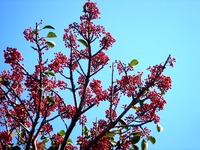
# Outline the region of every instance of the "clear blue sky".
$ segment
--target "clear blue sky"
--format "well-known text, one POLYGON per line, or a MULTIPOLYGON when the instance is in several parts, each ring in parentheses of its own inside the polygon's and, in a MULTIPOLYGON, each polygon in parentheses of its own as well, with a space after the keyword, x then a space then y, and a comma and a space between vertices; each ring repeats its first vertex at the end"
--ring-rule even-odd
MULTIPOLYGON (((98 23, 105 26, 108 32, 109 30, 117 41, 109 52, 111 60, 119 59, 127 63, 136 57, 140 62, 136 69, 142 71, 149 66, 157 63, 164 62, 169 53, 178 60, 173 69, 169 68, 165 73, 173 78, 173 89, 166 94, 167 104, 164 111, 160 113, 161 117, 161 125, 164 126, 164 131, 158 134, 152 125, 153 134, 157 139, 157 143, 154 145, 149 144, 150 150, 199 150, 200 146, 199 137, 200 133, 199 129, 200 125, 200 98, 199 94, 200 90, 200 36, 200 1, 196 0, 105 0, 107 1, 97 0, 101 13, 101 19, 98 23)), ((87 0, 45 0, 41 1, 37 0, 27 1, 20 0, 16 1, 9 0, 3 1, 0 2, 0 61, 0 70, 7 68, 3 63, 3 51, 7 46, 16 47, 21 51, 26 59, 25 63, 33 64, 34 56, 31 52, 30 45, 23 37, 22 33, 24 29, 31 26, 43 19, 45 24, 51 24, 56 28, 56 32, 59 37, 56 41, 56 46, 52 51, 66 50, 62 41, 63 30, 70 22, 78 21, 81 14, 83 4, 87 0)))

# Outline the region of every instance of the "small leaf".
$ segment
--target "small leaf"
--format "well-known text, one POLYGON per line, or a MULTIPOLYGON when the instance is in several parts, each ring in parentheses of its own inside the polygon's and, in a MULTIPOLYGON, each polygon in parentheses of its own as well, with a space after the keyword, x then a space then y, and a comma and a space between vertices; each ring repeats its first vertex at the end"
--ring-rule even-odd
POLYGON ((144 103, 143 99, 142 101, 141 99, 139 102, 140 107, 142 108, 144 103))
POLYGON ((55 102, 54 98, 49 96, 46 97, 47 101, 51 104, 54 104, 55 102))
POLYGON ((31 32, 34 34, 38 33, 37 32, 35 29, 31 32))
POLYGON ((46 136, 42 142, 43 143, 47 143, 49 140, 46 136))
POLYGON ((132 135, 137 136, 141 136, 141 132, 139 131, 135 131, 137 132, 133 132, 132 135))
POLYGON ((122 125, 126 126, 127 125, 125 121, 121 119, 119 121, 121 124, 122 125))
POLYGON ((67 140, 67 144, 69 144, 73 143, 73 142, 69 137, 67 140))
POLYGON ((49 70, 49 71, 44 72, 44 74, 48 75, 55 76, 54 72, 53 72, 49 70))
POLYGON ((139 150, 139 147, 136 145, 132 145, 133 149, 135 150, 139 150))
POLYGON ((50 32, 47 34, 47 38, 54 38, 58 36, 54 33, 54 32, 50 32))
POLYGON ((140 136, 136 135, 138 136, 134 136, 131 140, 131 143, 134 144, 138 143, 140 139, 140 136))
POLYGON ((158 132, 162 132, 164 129, 161 125, 157 124, 157 130, 158 132))
POLYGON ((137 111, 139 108, 138 107, 134 105, 135 106, 132 106, 133 109, 137 111))
POLYGON ((53 48, 55 45, 56 44, 52 41, 46 41, 46 44, 51 48, 53 48))
POLYGON ((156 143, 156 139, 152 136, 151 137, 150 135, 149 140, 152 144, 155 144, 156 143))
POLYGON ((161 91, 161 94, 162 96, 166 94, 165 93, 164 91, 161 91))
POLYGON ((23 129, 20 134, 21 138, 24 138, 25 136, 25 130, 23 129))
POLYGON ((121 118, 119 121, 123 127, 124 126, 127 130, 128 128, 127 123, 123 120, 121 118))
POLYGON ((43 149, 45 149, 45 144, 43 142, 41 145, 40 143, 40 148, 43 149))
POLYGON ((132 67, 137 65, 139 63, 137 59, 133 59, 130 63, 129 65, 132 67))
POLYGON ((82 39, 78 39, 78 41, 84 45, 86 47, 88 47, 88 45, 86 41, 82 39))
POLYGON ((2 78, 0 78, 0 82, 2 85, 7 86, 9 85, 9 81, 2 78))
POLYGON ((47 25, 42 28, 43 29, 56 29, 50 25, 47 25))
POLYGON ((85 126, 84 125, 83 132, 83 133, 87 139, 89 136, 89 131, 87 127, 85 126))
POLYGON ((113 132, 107 132, 106 135, 107 138, 110 138, 115 136, 116 134, 113 132))
POLYGON ((65 135, 65 131, 63 130, 59 131, 57 134, 60 136, 61 136, 65 135))
POLYGON ((86 13, 87 12, 86 7, 86 3, 83 7, 83 12, 86 13))
POLYGON ((141 146, 142 150, 148 150, 148 145, 147 141, 143 139, 141 143, 141 146))

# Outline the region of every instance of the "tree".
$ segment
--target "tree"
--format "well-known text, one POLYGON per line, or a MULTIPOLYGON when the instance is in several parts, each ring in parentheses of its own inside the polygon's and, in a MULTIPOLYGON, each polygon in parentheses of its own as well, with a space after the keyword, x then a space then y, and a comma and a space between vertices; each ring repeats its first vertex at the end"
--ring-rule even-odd
POLYGON ((141 146, 143 150, 147 149, 147 141, 155 144, 155 138, 150 135, 150 131, 145 125, 151 122, 157 124, 158 131, 162 131, 162 127, 158 124, 160 119, 156 112, 164 109, 166 101, 163 96, 171 87, 171 78, 162 74, 168 65, 173 67, 175 60, 169 55, 165 62, 148 68, 149 74, 145 79, 143 76, 143 72, 133 73, 134 67, 139 62, 134 58, 128 65, 120 61, 116 61, 111 64, 111 79, 109 87, 103 88, 102 82, 107 82, 108 78, 103 81, 99 80, 97 76, 102 69, 108 65, 109 58, 106 53, 115 41, 111 34, 101 25, 95 25, 94 21, 99 18, 100 13, 96 3, 88 1, 83 5, 83 14, 80 18, 80 23, 75 22, 69 25, 64 31, 63 39, 66 47, 69 51, 69 55, 62 52, 55 53, 55 57, 51 61, 44 59, 46 50, 49 50, 55 46, 54 42, 47 39, 56 37, 53 26, 49 25, 43 26, 40 30, 38 26, 42 26, 42 21, 36 24, 35 29, 29 28, 24 30, 24 35, 27 41, 35 44, 31 48, 38 54, 37 63, 33 69, 33 74, 28 71, 23 63, 24 58, 17 48, 12 48, 8 47, 4 52, 5 63, 10 65, 11 69, 2 71, 0 75, 0 125, 4 127, 0 132, 0 148, 4 150, 10 149, 41 150, 47 149, 50 150, 79 149, 83 150, 92 149, 92 150, 99 149, 105 150, 110 149, 140 149, 136 144, 141 140, 141 146), (104 113, 105 118, 96 118, 96 120, 91 120, 85 113, 100 106, 103 103, 108 106, 104 113), (73 142, 71 136, 75 129, 75 126, 80 126, 80 135, 77 136, 76 141, 73 142), (54 131, 54 120, 63 124, 64 128, 57 132, 54 131), (46 37, 41 36, 42 30, 50 30, 46 37), (95 50, 92 46, 99 41, 99 49, 95 50), (88 122, 93 122, 91 127, 86 126, 88 122), (69 101, 68 97, 72 97, 73 101, 69 101), (64 90, 66 94, 59 94, 64 90))

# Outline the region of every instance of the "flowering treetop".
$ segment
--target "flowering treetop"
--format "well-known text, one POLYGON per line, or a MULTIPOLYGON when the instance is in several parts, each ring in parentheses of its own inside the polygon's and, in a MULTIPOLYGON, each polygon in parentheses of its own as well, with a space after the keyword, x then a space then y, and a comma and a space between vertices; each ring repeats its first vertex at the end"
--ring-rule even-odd
POLYGON ((147 128, 146 124, 152 122, 156 124, 159 132, 161 130, 161 126, 157 124, 160 120, 157 112, 164 109, 166 102, 163 96, 171 87, 171 78, 163 74, 164 70, 169 66, 173 66, 175 59, 169 55, 165 62, 148 68, 149 74, 145 79, 143 72, 133 73, 134 67, 138 62, 135 58, 128 64, 118 61, 113 62, 111 66, 111 84, 106 89, 101 85, 109 79, 101 80, 95 77, 104 67, 108 65, 109 57, 106 53, 115 41, 111 34, 101 25, 96 25, 93 21, 99 18, 100 12, 95 2, 87 1, 83 7, 83 14, 80 18, 80 23, 75 22, 69 25, 64 31, 63 40, 69 52, 69 56, 63 52, 56 52, 54 57, 51 61, 44 59, 45 51, 54 47, 55 43, 47 39, 56 37, 55 33, 51 31, 45 37, 41 36, 41 30, 54 30, 54 27, 47 25, 39 29, 43 22, 36 23, 35 29, 29 28, 24 30, 24 38, 35 45, 30 47, 38 54, 37 63, 33 69, 33 73, 26 69, 26 64, 22 64, 24 59, 17 48, 8 47, 4 52, 5 63, 11 66, 11 70, 5 70, 0 73, 0 124, 2 128, 0 132, 0 148, 4 150, 10 149, 41 150, 47 149, 50 150, 54 149, 67 150, 79 149, 84 150, 90 149, 94 150, 99 149, 105 150, 114 149, 138 149, 137 143, 143 138, 141 148, 146 149, 148 140, 155 144, 155 138, 150 135, 151 130, 147 128), (103 112, 105 117, 100 119, 92 120, 85 113, 99 106, 102 103, 107 104, 107 110, 103 112), (63 124, 65 128, 56 133, 54 130, 55 124, 51 122, 56 120, 63 124), (72 136, 75 126, 80 126, 80 135, 76 135, 76 141, 72 142, 72 136), (99 49, 93 49, 93 42, 99 42, 99 49), (91 127, 87 126, 87 122, 94 122, 91 127), (66 91, 64 95, 59 91, 66 91), (118 75, 114 72, 118 70, 118 75), (68 99, 72 97, 73 101, 68 99))

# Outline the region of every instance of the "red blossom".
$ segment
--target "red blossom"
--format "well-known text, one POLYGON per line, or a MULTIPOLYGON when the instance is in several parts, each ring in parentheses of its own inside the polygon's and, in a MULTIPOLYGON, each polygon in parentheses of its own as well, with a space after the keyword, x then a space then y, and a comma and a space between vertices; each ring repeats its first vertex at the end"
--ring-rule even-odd
POLYGON ((86 2, 84 6, 84 10, 83 11, 87 14, 88 14, 87 18, 94 19, 98 19, 99 17, 100 12, 96 4, 98 4, 93 2, 87 1, 89 2, 86 2))
POLYGON ((110 139, 105 136, 103 136, 98 142, 98 143, 93 146, 92 145, 92 150, 110 150, 111 146, 110 139))
POLYGON ((5 49, 4 52, 5 63, 11 63, 9 64, 15 63, 20 61, 24 61, 23 60, 21 53, 15 48, 11 48, 7 47, 6 51, 5 49))
POLYGON ((63 36, 63 41, 65 42, 65 46, 68 48, 73 49, 77 49, 78 47, 76 40, 77 39, 77 35, 75 34, 71 31, 69 30, 71 29, 66 28, 68 29, 63 30, 65 31, 65 34, 63 36))
POLYGON ((88 139, 81 136, 78 136, 77 139, 77 144, 80 145, 81 148, 85 148, 89 143, 89 140, 88 139))
POLYGON ((42 126, 42 131, 44 135, 47 134, 51 134, 49 133, 53 131, 53 126, 49 123, 47 123, 42 126))
POLYGON ((139 73, 136 75, 128 75, 122 76, 122 79, 121 80, 117 80, 117 84, 121 85, 120 86, 120 90, 123 94, 128 96, 129 97, 133 96, 136 97, 139 91, 137 90, 139 90, 138 87, 140 87, 144 84, 143 83, 141 78, 143 73, 139 73))
POLYGON ((79 119, 79 124, 85 126, 87 122, 87 117, 84 115, 82 115, 79 119))
POLYGON ((72 118, 75 114, 76 112, 76 108, 75 107, 71 105, 67 105, 66 107, 66 111, 65 109, 66 113, 64 117, 68 118, 68 119, 72 118))
POLYGON ((10 144, 11 144, 12 138, 11 134, 9 132, 5 131, 0 131, 0 141, 4 143, 3 144, 7 145, 10 144))
POLYGON ((111 110, 109 109, 107 110, 106 111, 106 118, 113 120, 115 120, 117 116, 116 110, 112 109, 111 110))
POLYGON ((23 33, 26 40, 32 42, 33 44, 34 41, 33 36, 34 38, 34 33, 31 27, 26 29, 25 29, 23 33))
POLYGON ((162 94, 166 92, 172 87, 172 81, 170 77, 162 75, 167 65, 173 67, 176 60, 170 56, 165 63, 153 66, 146 69, 150 72, 146 80, 142 78, 143 72, 134 73, 130 73, 134 68, 120 61, 115 61, 112 67, 111 84, 104 90, 103 83, 95 75, 108 64, 109 58, 106 53, 111 46, 116 41, 108 31, 107 33, 103 26, 94 24, 93 20, 99 18, 99 10, 95 3, 88 1, 83 8, 84 13, 80 18, 80 22, 70 24, 68 28, 64 29, 64 33, 63 38, 65 45, 69 50, 69 57, 65 53, 59 52, 55 53, 55 57, 50 61, 43 61, 43 48, 50 49, 46 44, 46 37, 40 37, 39 25, 43 23, 36 24, 36 31, 31 28, 26 29, 23 33, 26 40, 36 44, 36 48, 32 47, 38 53, 38 61, 32 73, 25 69, 24 65, 19 64, 23 59, 21 53, 15 48, 7 48, 4 52, 5 63, 7 63, 11 66, 11 70, 5 70, 0 73, 0 125, 5 127, 7 131, 0 131, 0 148, 2 148, 2 143, 6 145, 12 144, 14 138, 22 140, 17 142, 21 147, 30 144, 28 148, 36 146, 38 150, 46 149, 46 145, 50 143, 56 148, 72 150, 76 149, 78 150, 78 146, 73 146, 69 138, 75 126, 79 121, 79 125, 86 128, 86 123, 92 121, 86 115, 87 111, 98 105, 104 100, 107 105, 105 115, 105 119, 97 119, 93 122, 93 126, 86 131, 82 130, 82 135, 77 137, 77 143, 80 149, 103 150, 107 150, 115 148, 120 144, 120 149, 124 150, 131 147, 131 140, 133 136, 132 132, 139 132, 143 138, 149 138, 151 130, 142 126, 149 122, 159 123, 160 119, 157 112, 164 109, 166 102, 162 94), (56 134, 52 133, 54 128, 52 121, 56 119, 61 120, 66 127, 65 135, 56 134), (74 103, 70 104, 71 97, 66 92, 64 96, 56 90, 61 90, 70 91, 73 97, 74 103), (112 137, 106 136, 106 134, 116 128, 121 133, 112 137), (98 42, 95 40, 99 40, 99 49, 94 50, 92 46, 93 42, 98 42), (84 45, 83 49, 79 50, 79 43, 84 45), (118 75, 116 78, 114 70, 118 70, 118 75), (25 131, 25 135, 19 139, 18 137, 22 136, 22 131, 25 131), (65 77, 60 81, 57 77, 65 77), (49 70, 54 73, 48 75, 49 70), (124 126, 119 120, 124 121, 124 126), (131 113, 123 114, 124 111, 131 113), (93 140, 98 141, 93 144, 93 140), (124 98, 129 100, 122 101, 124 98), (49 142, 43 142, 49 139, 49 142), (25 139, 25 143, 21 142, 25 139), (15 131, 17 135, 14 135, 15 131))
POLYGON ((101 51, 102 52, 100 52, 96 55, 93 57, 92 58, 92 62, 91 67, 92 65, 92 71, 94 72, 99 71, 97 70, 108 64, 109 58, 105 53, 101 51))
POLYGON ((101 42, 100 45, 100 47, 103 47, 103 49, 108 50, 109 46, 110 48, 115 41, 116 43, 116 41, 111 35, 108 31, 105 36, 104 36, 100 42, 101 42))

